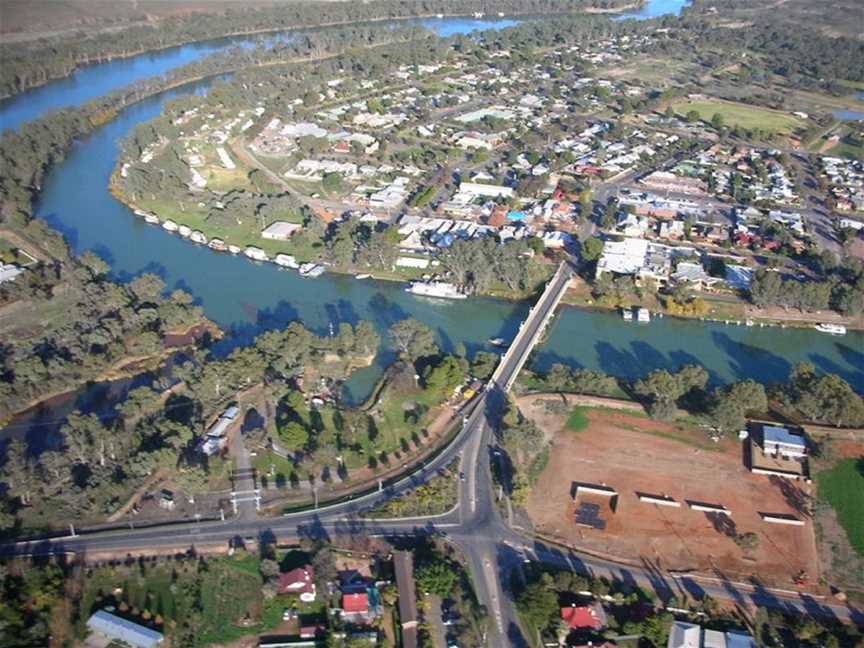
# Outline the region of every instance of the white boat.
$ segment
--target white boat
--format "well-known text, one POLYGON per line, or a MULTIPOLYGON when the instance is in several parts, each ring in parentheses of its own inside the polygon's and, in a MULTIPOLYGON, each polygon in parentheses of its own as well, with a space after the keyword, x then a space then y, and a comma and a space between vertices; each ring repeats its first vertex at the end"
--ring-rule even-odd
POLYGON ((266 253, 261 249, 257 247, 253 246, 248 246, 244 251, 244 253, 248 258, 259 261, 267 261, 268 257, 266 253))
POLYGON ((508 346, 508 345, 504 339, 499 337, 489 339, 489 344, 495 347, 504 348, 508 346))
POLYGON ((411 282, 406 291, 417 295, 453 299, 464 299, 468 296, 462 292, 454 285, 446 282, 431 281, 427 282, 411 282))
POLYGON ((623 308, 621 313, 624 321, 632 321, 633 319, 633 313, 632 309, 628 308, 623 308))
POLYGON ((169 232, 175 232, 178 230, 178 226, 173 220, 167 219, 162 223, 162 228, 169 232))
POLYGON ((153 214, 145 213, 143 217, 144 217, 145 222, 152 224, 159 224, 160 220, 157 216, 153 214))
POLYGON ((217 238, 213 238, 208 242, 208 247, 216 251, 225 251, 227 248, 225 242, 221 239, 217 238))
POLYGON ((371 278, 372 275, 370 274, 359 274, 354 278, 360 280, 367 279, 371 278))
POLYGON ((190 234, 190 240, 196 243, 201 244, 207 244, 207 239, 205 235, 201 231, 195 230, 190 234))
POLYGON ((324 273, 325 269, 323 265, 318 264, 309 262, 311 263, 304 263, 299 267, 299 271, 302 276, 312 278, 318 277, 324 273))
POLYGON ((193 230, 186 225, 180 224, 178 229, 178 233, 183 237, 188 238, 191 234, 193 230))
POLYGON ((650 313, 648 309, 644 308, 639 308, 637 312, 637 320, 640 322, 650 322, 650 313))
POLYGON ((845 335, 847 331, 846 327, 842 325, 826 323, 821 323, 815 326, 816 330, 820 332, 836 335, 845 335))
POLYGON ((235 255, 239 254, 243 251, 242 250, 239 246, 233 245, 228 245, 228 250, 231 254, 235 255))
POLYGON ((280 253, 275 256, 274 261, 277 265, 294 269, 298 268, 299 266, 294 256, 286 254, 280 253))

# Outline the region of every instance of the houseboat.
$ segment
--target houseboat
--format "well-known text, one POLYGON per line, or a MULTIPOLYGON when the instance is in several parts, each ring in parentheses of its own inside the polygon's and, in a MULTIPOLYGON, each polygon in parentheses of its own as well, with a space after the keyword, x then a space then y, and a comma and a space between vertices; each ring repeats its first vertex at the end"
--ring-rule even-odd
POLYGON ((205 235, 200 231, 196 230, 191 233, 190 238, 194 243, 203 244, 207 244, 207 239, 205 235))
POLYGON ((192 231, 192 229, 186 225, 182 224, 178 226, 178 232, 182 238, 190 238, 192 231))
POLYGON ((160 222, 159 218, 156 215, 148 213, 145 213, 143 217, 145 221, 146 222, 150 224, 159 224, 160 222))
POLYGON ((446 282, 434 281, 427 282, 411 282, 405 291, 413 294, 422 296, 452 299, 463 299, 468 298, 466 294, 462 292, 454 285, 446 282))
POLYGON ((248 258, 259 261, 267 261, 268 257, 264 250, 254 246, 248 246, 244 251, 244 253, 248 258))
POLYGON ((632 321, 633 319, 633 313, 632 309, 628 308, 622 308, 621 314, 624 321, 632 321))
POLYGON ((319 264, 313 263, 305 263, 300 266, 299 269, 300 274, 305 277, 314 278, 321 276, 325 271, 324 266, 319 264))
POLYGON ((208 242, 208 247, 216 251, 226 251, 227 247, 225 243, 222 239, 217 238, 213 238, 208 242))
POLYGON ((228 252, 234 255, 238 255, 242 252, 242 248, 238 246, 234 245, 228 245, 228 252))
POLYGON ((637 312, 637 319, 639 322, 643 322, 647 323, 650 322, 650 313, 648 309, 644 308, 639 308, 637 312))
POLYGON ((834 335, 845 335, 847 331, 846 327, 842 325, 826 323, 821 323, 815 326, 817 331, 834 335))
POLYGON ((173 220, 167 219, 162 223, 162 228, 169 232, 175 232, 178 230, 178 226, 173 220))
POLYGON ((280 253, 275 256, 274 261, 277 265, 288 268, 297 269, 299 266, 294 256, 282 253, 280 253))

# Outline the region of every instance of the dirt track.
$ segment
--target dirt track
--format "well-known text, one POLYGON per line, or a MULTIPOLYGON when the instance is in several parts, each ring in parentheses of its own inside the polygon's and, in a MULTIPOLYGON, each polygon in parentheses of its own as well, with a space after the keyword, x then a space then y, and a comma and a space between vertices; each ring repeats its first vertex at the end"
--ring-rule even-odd
MULTIPOLYGON (((529 497, 528 511, 538 530, 565 543, 613 556, 659 560, 664 568, 675 570, 719 571, 738 580, 754 573, 772 585, 790 587, 793 577, 804 570, 813 582, 819 575, 812 523, 800 527, 763 523, 758 512, 795 513, 796 500, 806 500, 809 485, 751 474, 743 465, 740 443, 734 439, 715 446, 701 437, 700 430, 688 430, 619 412, 586 409, 590 425, 580 432, 563 431, 564 417, 559 415, 553 425, 549 415, 537 416, 537 423, 553 434, 553 447, 549 463, 529 497), (601 530, 574 524, 576 505, 570 496, 573 482, 603 483, 619 492, 615 513, 610 511, 608 498, 593 496, 576 500, 599 504, 607 527, 601 530), (685 499, 727 506, 732 514, 731 518, 690 510, 685 499), (641 502, 635 492, 669 496, 681 503, 680 509, 641 502), (735 543, 734 536, 753 531, 759 535, 758 549, 745 551, 735 543), (696 445, 661 436, 675 435, 696 445)), ((540 408, 524 403, 524 413, 537 415, 540 408)))

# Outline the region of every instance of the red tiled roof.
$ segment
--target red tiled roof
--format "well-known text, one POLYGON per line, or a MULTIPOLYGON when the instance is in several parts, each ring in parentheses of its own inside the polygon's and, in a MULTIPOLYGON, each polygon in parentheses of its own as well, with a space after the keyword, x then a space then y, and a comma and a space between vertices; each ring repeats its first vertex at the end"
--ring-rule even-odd
POLYGON ((277 590, 280 594, 289 593, 315 593, 314 574, 313 566, 309 565, 304 567, 294 569, 288 572, 279 575, 277 590))
POLYGON ((596 611, 592 606, 571 606, 560 609, 561 619, 573 629, 590 628, 596 630, 602 629, 603 621, 596 611))
POLYGON ((345 613, 364 613, 368 611, 368 597, 366 593, 357 593, 353 594, 343 594, 342 601, 342 607, 345 613))

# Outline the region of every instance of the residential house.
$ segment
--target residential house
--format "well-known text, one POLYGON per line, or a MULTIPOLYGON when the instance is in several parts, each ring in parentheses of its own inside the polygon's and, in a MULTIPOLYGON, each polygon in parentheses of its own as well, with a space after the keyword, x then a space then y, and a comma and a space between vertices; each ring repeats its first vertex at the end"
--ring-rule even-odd
POLYGON ((589 605, 573 605, 560 608, 560 617, 568 626, 571 630, 589 630, 598 631, 604 628, 607 623, 607 617, 605 611, 599 601, 589 605))
POLYGON ((667 648, 701 648, 701 639, 702 631, 701 627, 695 624, 676 621, 671 626, 667 643, 667 648))
POLYGON ((314 568, 310 565, 306 565, 280 574, 277 583, 277 590, 279 594, 298 594, 301 601, 306 602, 313 602, 316 598, 316 587, 314 575, 314 568))
POLYGON ((755 648, 756 644, 751 636, 741 631, 730 631, 726 632, 704 629, 698 625, 690 623, 675 621, 670 629, 669 637, 666 648, 755 648))

